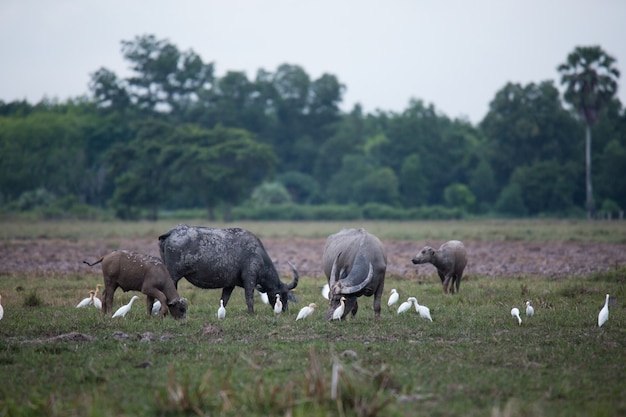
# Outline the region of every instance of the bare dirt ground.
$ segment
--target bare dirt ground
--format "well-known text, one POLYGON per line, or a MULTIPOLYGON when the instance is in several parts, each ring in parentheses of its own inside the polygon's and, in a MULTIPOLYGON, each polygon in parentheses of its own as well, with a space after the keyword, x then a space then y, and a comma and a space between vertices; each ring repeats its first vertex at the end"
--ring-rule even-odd
MULTIPOLYGON (((469 260, 465 275, 476 275, 506 277, 529 276, 543 276, 550 277, 587 275, 596 272, 608 270, 626 264, 626 245, 604 244, 590 244, 577 242, 538 243, 501 241, 495 242, 466 242, 469 260)), ((157 241, 150 239, 113 239, 86 241, 73 241, 57 239, 41 239, 37 240, 10 240, 0 242, 0 275, 29 274, 43 275, 100 273, 100 267, 89 268, 82 260, 93 261, 115 249, 127 249, 159 256, 157 241)), ((291 276, 287 261, 293 262, 302 276, 319 277, 323 276, 321 260, 325 239, 309 239, 265 238, 263 242, 270 256, 274 261, 281 276, 291 276)), ((416 279, 436 273, 432 265, 413 265, 410 260, 426 244, 437 247, 444 242, 383 241, 388 257, 387 276, 396 279, 416 279)))

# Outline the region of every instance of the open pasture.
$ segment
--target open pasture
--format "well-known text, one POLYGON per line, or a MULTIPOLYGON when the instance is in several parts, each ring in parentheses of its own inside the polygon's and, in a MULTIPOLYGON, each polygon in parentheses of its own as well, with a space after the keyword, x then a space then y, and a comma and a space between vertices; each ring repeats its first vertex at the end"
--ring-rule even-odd
POLYGON ((556 416, 614 416, 626 414, 626 335, 624 313, 626 270, 626 230, 622 223, 503 221, 499 222, 321 223, 237 223, 261 236, 284 281, 290 279, 285 260, 292 260, 302 273, 296 292, 299 302, 278 317, 256 297, 254 317, 247 314, 242 289, 235 289, 224 320, 217 320, 220 290, 199 290, 182 280, 179 295, 189 298, 190 308, 187 320, 147 318, 143 294, 116 292, 115 307, 128 302, 132 294, 141 296, 127 316, 120 320, 101 316, 97 310, 73 307, 102 279, 99 267, 91 269, 79 263, 113 249, 128 248, 158 255, 155 238, 176 222, 138 223, 2 223, 0 245, 1 264, 0 291, 5 312, 0 324, 0 415, 88 415, 99 416, 140 415, 309 416, 313 415, 556 416), (372 298, 360 298, 358 315, 343 322, 326 322, 326 304, 319 291, 325 280, 317 263, 325 236, 343 227, 362 226, 384 239, 390 257, 381 320, 373 320, 372 298), (458 295, 444 296, 432 266, 411 266, 409 255, 425 245, 451 238, 473 242, 468 248, 472 265, 458 295), (434 322, 423 321, 414 311, 399 315, 385 304, 391 288, 397 288, 401 302, 411 295, 430 308, 434 322), (541 264, 553 257, 567 258, 581 268, 563 272, 563 267, 525 268, 534 259, 541 264), (608 323, 599 329, 596 320, 607 292, 613 296, 608 323), (319 306, 311 318, 296 322, 297 311, 312 301, 319 306), (536 314, 530 319, 524 315, 524 300, 532 300, 536 314), (514 305, 523 312, 521 326, 508 313, 514 305), (337 376, 337 397, 332 399, 333 375, 337 376), (598 269, 585 269, 583 265, 602 263, 598 269), (483 254, 501 248, 495 258, 483 254), (526 246, 524 256, 514 256, 526 246))

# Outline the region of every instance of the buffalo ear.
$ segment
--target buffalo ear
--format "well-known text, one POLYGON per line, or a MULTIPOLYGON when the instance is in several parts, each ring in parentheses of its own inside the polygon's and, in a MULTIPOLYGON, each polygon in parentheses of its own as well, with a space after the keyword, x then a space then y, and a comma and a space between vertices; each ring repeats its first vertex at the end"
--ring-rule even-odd
POLYGON ((294 294, 290 291, 289 291, 287 296, 288 300, 292 302, 297 303, 298 301, 294 294))

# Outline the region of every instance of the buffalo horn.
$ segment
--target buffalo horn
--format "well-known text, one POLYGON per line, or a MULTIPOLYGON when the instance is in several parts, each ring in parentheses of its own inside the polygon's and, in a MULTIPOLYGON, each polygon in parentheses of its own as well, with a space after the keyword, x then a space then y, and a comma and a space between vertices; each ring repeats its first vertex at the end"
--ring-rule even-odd
POLYGON ((357 284, 348 286, 342 285, 340 286, 341 290, 340 290, 342 294, 352 294, 362 290, 371 280, 373 275, 373 267, 371 263, 369 265, 369 269, 367 277, 361 282, 357 284))
POLYGON ((329 287, 332 289, 336 281, 336 277, 337 261, 341 253, 340 251, 336 256, 333 262, 329 279, 329 287))
POLYGON ((288 261, 288 263, 292 269, 294 274, 294 279, 288 286, 288 290, 291 290, 295 288, 298 284, 299 276, 298 272, 295 267, 292 263, 288 261))

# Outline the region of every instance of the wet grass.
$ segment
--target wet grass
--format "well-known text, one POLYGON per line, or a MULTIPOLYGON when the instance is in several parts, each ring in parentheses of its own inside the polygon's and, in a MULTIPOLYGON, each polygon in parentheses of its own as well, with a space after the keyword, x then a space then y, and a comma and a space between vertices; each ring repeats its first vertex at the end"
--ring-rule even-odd
MULTIPOLYGON (((296 293, 300 301, 278 317, 257 299, 255 316, 247 315, 242 289, 235 290, 223 322, 215 318, 221 292, 196 289, 183 281, 178 291, 191 301, 187 320, 146 318, 143 294, 125 319, 102 317, 96 309, 76 309, 76 288, 92 289, 98 281, 92 276, 0 276, 5 315, 0 324, 0 415, 99 416, 135 415, 300 416, 347 415, 517 416, 528 415, 555 416, 605 416, 626 414, 626 368, 624 364, 626 341, 624 310, 626 268, 622 267, 589 277, 552 279, 539 277, 493 278, 474 276, 462 284, 460 295, 444 296, 434 276, 424 283, 387 280, 385 302, 380 320, 373 320, 372 298, 361 299, 358 316, 343 322, 324 321, 326 305, 320 294, 322 277, 302 277, 296 293), (385 305, 390 288, 398 288, 402 300, 411 295, 430 308, 434 322, 423 321, 414 313, 399 315, 385 305), (522 309, 526 298, 533 300, 537 314, 520 325, 508 314, 513 305, 522 309), (607 323, 600 329, 595 322, 606 292, 616 297, 607 323), (310 319, 295 322, 298 308, 315 301, 320 307, 310 319), (74 332, 96 338, 85 342, 76 336, 53 339, 74 332), (333 374, 337 377, 338 396, 331 397, 333 374)), ((115 305, 126 303, 133 294, 117 291, 115 305)))

